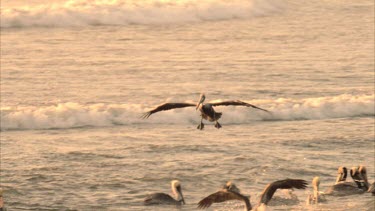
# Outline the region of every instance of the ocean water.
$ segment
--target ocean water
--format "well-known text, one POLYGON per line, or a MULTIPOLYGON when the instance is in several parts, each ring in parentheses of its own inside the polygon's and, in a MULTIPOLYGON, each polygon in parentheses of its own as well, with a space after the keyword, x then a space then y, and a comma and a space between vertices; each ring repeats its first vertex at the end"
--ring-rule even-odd
MULTIPOLYGON (((309 189, 294 191, 300 200, 298 204, 269 206, 274 210, 374 210, 374 197, 369 194, 328 198, 328 202, 312 206, 305 205, 305 199, 311 191, 311 181, 314 176, 320 176, 322 190, 333 184, 338 166, 352 167, 361 164, 367 166, 369 182, 375 181, 374 76, 374 4, 372 0, 349 1, 247 0, 223 1, 219 0, 201 1, 196 0, 110 1, 40 1, 28 1, 27 7, 23 1, 3 1, 1 13, 1 186, 4 190, 4 202, 10 210, 196 210, 198 200, 218 190, 227 180, 232 180, 244 194, 251 195, 251 203, 255 205, 261 192, 267 183, 284 178, 300 178, 308 181, 309 189), (203 131, 195 129, 200 121, 199 113, 193 108, 178 109, 154 114, 148 119, 140 119, 143 113, 165 102, 197 102, 201 93, 206 93, 206 101, 229 100, 241 100, 272 111, 271 115, 250 108, 238 107, 216 107, 217 111, 224 113, 219 122, 224 126, 218 130, 209 122, 203 131), (142 202, 147 195, 156 192, 170 193, 170 182, 179 178, 187 205, 181 207, 167 206, 144 206, 142 202)), ((244 204, 233 201, 214 205, 208 210, 244 210, 244 204)))

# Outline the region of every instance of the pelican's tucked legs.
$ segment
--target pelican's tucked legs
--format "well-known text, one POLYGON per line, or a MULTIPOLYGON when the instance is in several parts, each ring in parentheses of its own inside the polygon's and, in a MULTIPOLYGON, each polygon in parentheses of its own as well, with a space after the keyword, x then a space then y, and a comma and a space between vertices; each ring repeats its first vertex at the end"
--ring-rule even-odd
POLYGON ((220 123, 217 121, 216 120, 215 127, 218 129, 222 127, 220 123))
POLYGON ((203 130, 204 129, 203 118, 201 118, 201 121, 197 128, 198 129, 203 130))

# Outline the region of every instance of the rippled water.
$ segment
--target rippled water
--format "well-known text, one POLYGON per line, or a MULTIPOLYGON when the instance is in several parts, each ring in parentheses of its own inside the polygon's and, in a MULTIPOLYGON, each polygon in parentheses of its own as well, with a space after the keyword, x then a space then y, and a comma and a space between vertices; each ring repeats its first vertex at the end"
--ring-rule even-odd
MULTIPOLYGON (((74 4, 45 9, 43 14, 40 8, 8 10, 2 13, 1 53, 1 185, 4 190, 4 199, 9 210, 195 210, 197 201, 219 189, 227 180, 233 180, 243 193, 251 195, 253 205, 267 183, 283 178, 299 178, 308 180, 309 190, 295 191, 301 202, 297 205, 276 205, 273 210, 373 210, 374 197, 368 194, 330 199, 327 203, 311 206, 305 206, 305 200, 311 188, 310 182, 314 176, 320 176, 323 190, 334 182, 338 165, 343 165, 349 168, 360 164, 367 165, 370 183, 375 180, 374 137, 374 2, 365 0, 356 2, 340 1, 299 2, 295 1, 239 1, 232 4, 212 0, 211 4, 192 1, 188 4, 140 4, 140 9, 147 7, 147 13, 134 12, 118 17, 123 22, 112 22, 112 16, 102 16, 113 8, 122 14, 129 10, 128 5, 117 1, 111 6, 97 3, 79 2, 90 6, 81 11, 82 5, 74 4), (233 107, 216 107, 223 114, 220 131, 208 123, 203 131, 195 130, 201 118, 193 108, 180 109, 154 114, 146 121, 140 118, 143 112, 165 102, 197 102, 200 92, 205 92, 208 101, 239 99, 272 111, 271 115, 247 108, 233 107), (147 194, 155 192, 170 192, 170 182, 173 178, 180 180, 187 205, 177 208, 172 206, 146 207, 141 203, 147 194), (105 17, 101 23, 84 21, 93 16, 96 10, 95 20, 105 17), (162 11, 174 20, 164 17, 154 20, 162 11), (73 17, 80 17, 78 25, 69 21, 73 17), (185 9, 190 10, 195 5, 193 13, 181 13, 185 9), (57 13, 61 19, 53 18, 57 13)), ((243 205, 237 201, 214 205, 212 210, 243 210, 243 205)))

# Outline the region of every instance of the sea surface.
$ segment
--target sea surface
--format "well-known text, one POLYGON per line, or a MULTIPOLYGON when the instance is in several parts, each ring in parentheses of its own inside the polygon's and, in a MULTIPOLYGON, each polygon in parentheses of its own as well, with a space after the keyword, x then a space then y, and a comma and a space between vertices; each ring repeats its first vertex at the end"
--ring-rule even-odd
MULTIPOLYGON (((306 206, 305 200, 311 191, 311 179, 320 175, 322 191, 334 183, 338 166, 366 166, 370 183, 375 180, 374 77, 374 0, 322 0, 318 1, 282 0, 246 0, 224 1, 220 0, 200 1, 196 0, 110 1, 38 1, 5 1, 1 9, 1 184, 6 205, 9 211, 28 210, 114 210, 196 210, 198 201, 219 189, 226 181, 231 180, 246 194, 251 196, 251 201, 254 206, 266 184, 280 179, 291 178, 306 179, 309 185, 307 190, 294 190, 300 201, 293 205, 281 204, 270 207, 274 210, 375 210, 375 198, 369 194, 328 198, 327 203, 306 206), (152 115, 147 119, 140 118, 143 113, 165 102, 198 102, 200 93, 206 93, 206 102, 224 100, 241 100, 271 111, 271 114, 245 107, 215 107, 216 111, 223 112, 220 130, 207 121, 203 131, 196 130, 201 118, 194 107, 161 112, 152 115), (143 206, 143 200, 149 193, 160 192, 171 193, 170 180, 181 180, 183 193, 187 204, 181 207, 169 206, 143 206)), ((234 201, 214 205, 208 210, 244 210, 244 203, 234 201)))

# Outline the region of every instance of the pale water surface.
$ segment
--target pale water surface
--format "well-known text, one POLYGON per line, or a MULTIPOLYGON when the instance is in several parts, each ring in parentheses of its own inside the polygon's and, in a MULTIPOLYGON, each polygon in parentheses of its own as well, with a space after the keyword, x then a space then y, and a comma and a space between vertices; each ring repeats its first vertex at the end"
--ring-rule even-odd
MULTIPOLYGON (((360 164, 367 165, 370 183, 375 180, 374 155, 374 4, 372 0, 350 1, 278 1, 238 0, 230 3, 218 0, 204 1, 114 1, 110 4, 83 0, 74 2, 55 1, 53 6, 37 6, 43 1, 31 1, 28 8, 20 8, 22 1, 5 2, 2 9, 1 52, 1 185, 4 190, 4 199, 9 210, 196 210, 196 203, 205 196, 217 190, 228 180, 234 181, 244 194, 250 194, 253 205, 267 183, 283 178, 299 178, 308 180, 309 190, 295 192, 301 201, 298 205, 273 205, 272 210, 374 210, 374 198, 369 194, 329 199, 327 203, 311 206, 305 206, 305 200, 311 188, 310 182, 314 176, 320 176, 323 190, 334 182, 338 165, 343 165, 349 168, 360 164), (179 109, 155 114, 146 120, 140 118, 143 112, 165 102, 197 102, 200 92, 205 92, 207 100, 242 100, 272 111, 272 116, 249 108, 233 107, 217 107, 223 114, 220 131, 209 122, 203 131, 195 130, 201 118, 194 108, 179 109), (187 204, 180 208, 167 206, 146 207, 141 203, 147 194, 155 192, 170 192, 170 182, 174 179, 180 179, 187 204)), ((243 210, 244 206, 239 202, 215 204, 211 210, 243 210)))

